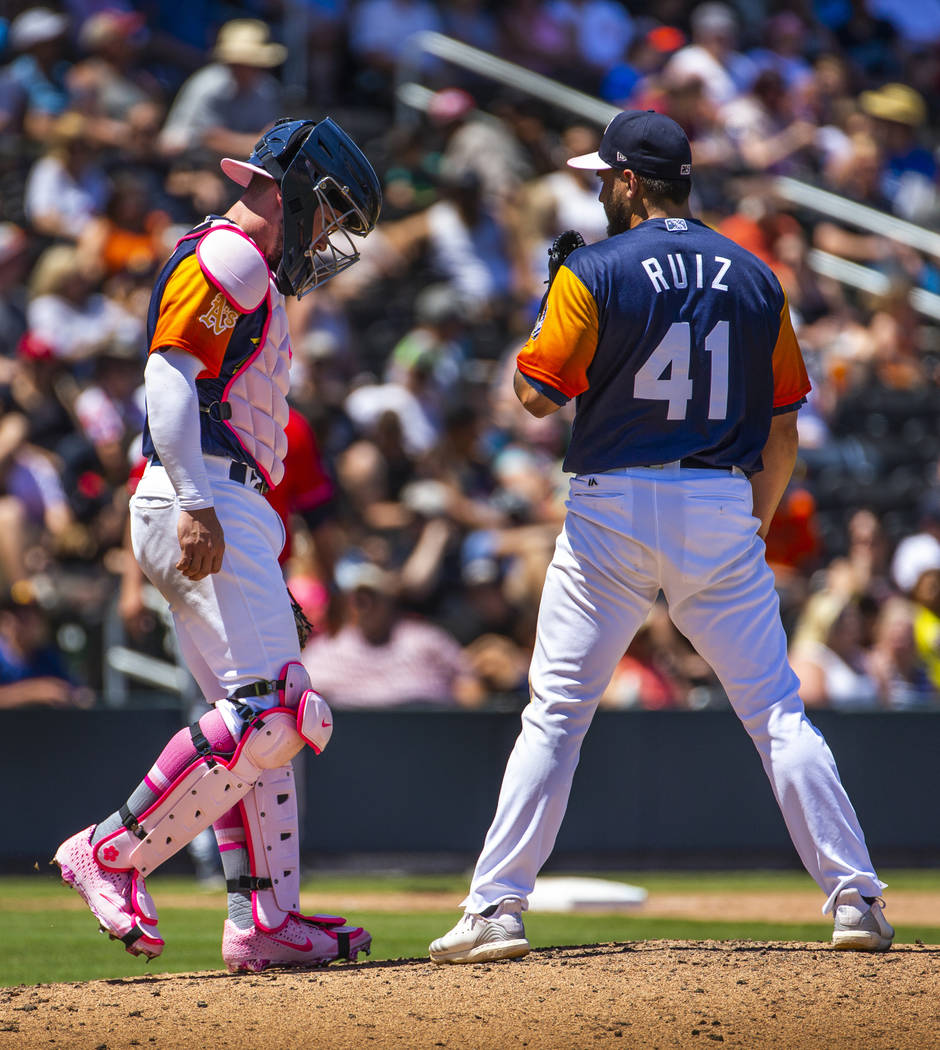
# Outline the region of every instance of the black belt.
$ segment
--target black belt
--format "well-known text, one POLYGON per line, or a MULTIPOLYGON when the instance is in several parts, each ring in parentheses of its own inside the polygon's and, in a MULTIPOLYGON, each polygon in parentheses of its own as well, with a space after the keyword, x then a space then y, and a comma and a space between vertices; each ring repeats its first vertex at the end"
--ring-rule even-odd
POLYGON ((680 468, 703 469, 707 469, 724 471, 729 473, 733 472, 734 467, 713 464, 704 461, 695 457, 686 457, 679 461, 680 468))
MULTIPOLYGON (((257 470, 242 462, 233 461, 230 465, 229 474, 229 479, 248 486, 263 495, 267 493, 270 487, 257 470)), ((153 453, 150 458, 151 465, 160 466, 161 462, 157 454, 153 453)))
POLYGON ((232 462, 230 466, 229 479, 248 486, 263 495, 269 490, 269 486, 257 470, 242 462, 232 462))

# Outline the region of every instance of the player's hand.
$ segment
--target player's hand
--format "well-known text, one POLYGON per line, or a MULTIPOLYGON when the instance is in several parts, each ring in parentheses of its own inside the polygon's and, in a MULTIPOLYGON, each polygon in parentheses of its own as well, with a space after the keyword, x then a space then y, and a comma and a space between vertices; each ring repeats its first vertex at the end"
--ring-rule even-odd
POLYGON ((225 547, 224 534, 213 507, 190 511, 181 511, 177 529, 181 555, 176 567, 183 575, 192 580, 197 581, 220 571, 225 547))

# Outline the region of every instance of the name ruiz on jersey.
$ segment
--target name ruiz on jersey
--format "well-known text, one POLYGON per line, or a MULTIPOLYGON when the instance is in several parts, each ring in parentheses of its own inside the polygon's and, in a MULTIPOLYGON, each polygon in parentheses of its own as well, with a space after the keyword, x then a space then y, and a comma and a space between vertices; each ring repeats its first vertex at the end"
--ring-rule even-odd
POLYGON ((655 257, 642 260, 641 264, 656 292, 687 288, 691 286, 698 289, 709 288, 720 291, 728 291, 728 285, 723 281, 731 266, 731 260, 725 257, 715 256, 711 259, 706 259, 701 253, 695 253, 687 263, 685 254, 676 252, 667 254, 664 262, 655 257))

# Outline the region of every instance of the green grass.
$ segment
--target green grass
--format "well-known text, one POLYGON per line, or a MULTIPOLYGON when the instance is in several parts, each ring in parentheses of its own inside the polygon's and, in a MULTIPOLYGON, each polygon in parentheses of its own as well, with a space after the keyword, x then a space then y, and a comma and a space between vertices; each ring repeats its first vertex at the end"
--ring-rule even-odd
MULTIPOLYGON (((221 969, 220 942, 224 908, 223 893, 203 894, 204 906, 193 908, 161 906, 160 928, 169 946, 162 957, 150 964, 127 955, 117 943, 96 932, 96 923, 88 911, 67 908, 72 896, 54 876, 41 874, 30 877, 0 878, 0 986, 221 969)), ((659 939, 706 940, 746 939, 827 943, 831 928, 825 918, 811 924, 728 922, 705 916, 699 921, 651 918, 632 913, 615 915, 530 914, 526 918, 526 931, 534 947, 659 939)), ((446 930, 459 916, 458 902, 466 891, 466 875, 341 875, 324 873, 304 882, 304 890, 320 889, 324 894, 415 891, 451 893, 454 906, 448 910, 411 913, 357 911, 351 918, 371 931, 375 942, 371 959, 426 958, 428 942, 446 930)), ((814 888, 807 876, 797 872, 605 872, 601 875, 643 886, 652 893, 709 889, 726 892, 804 890, 814 888)), ((940 891, 940 872, 918 871, 889 872, 882 876, 895 889, 940 891)), ((200 894, 193 879, 156 874, 148 884, 157 901, 171 893, 200 894)), ((940 943, 940 927, 898 927, 897 943, 940 943)))

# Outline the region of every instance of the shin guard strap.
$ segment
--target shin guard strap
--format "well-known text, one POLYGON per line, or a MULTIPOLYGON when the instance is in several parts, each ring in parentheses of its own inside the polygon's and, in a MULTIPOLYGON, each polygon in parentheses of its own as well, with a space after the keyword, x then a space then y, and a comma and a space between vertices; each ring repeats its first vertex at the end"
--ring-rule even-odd
POLYGON ((137 818, 125 803, 121 805, 118 812, 123 826, 137 838, 142 839, 146 837, 146 831, 139 823, 137 818))
POLYGON ((253 892, 272 888, 272 879, 245 875, 242 875, 237 877, 226 880, 226 889, 228 893, 245 892, 253 892))

